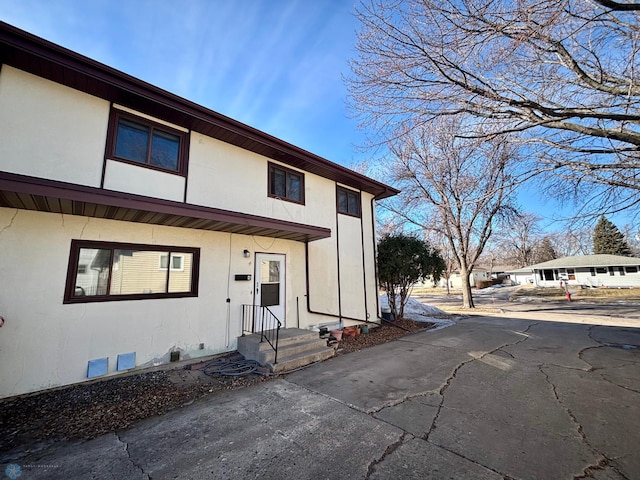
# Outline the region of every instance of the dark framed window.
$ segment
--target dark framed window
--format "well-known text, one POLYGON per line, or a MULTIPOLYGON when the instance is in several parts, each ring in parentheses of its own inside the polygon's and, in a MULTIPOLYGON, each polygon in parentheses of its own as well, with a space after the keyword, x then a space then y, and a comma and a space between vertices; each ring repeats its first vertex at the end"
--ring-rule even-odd
POLYGON ((637 273, 638 271, 638 267, 634 266, 627 266, 626 268, 626 272, 629 273, 637 273))
POLYGON ((64 298, 64 303, 78 303, 125 300, 186 297, 197 296, 200 249, 183 247, 72 240, 64 298))
POLYGON ((607 274, 608 272, 608 271, 607 267, 596 267, 595 269, 597 274, 607 274))
POLYGON ((184 175, 186 170, 188 151, 188 133, 174 129, 128 113, 112 109, 107 140, 107 157, 113 159, 138 165, 143 165, 150 168, 184 175))
POLYGON ((304 193, 304 175, 300 172, 294 171, 275 164, 269 163, 268 168, 268 188, 269 196, 301 204, 305 204, 304 193))
POLYGON ((339 187, 337 187, 337 212, 357 217, 361 217, 360 198, 360 193, 355 191, 339 187))

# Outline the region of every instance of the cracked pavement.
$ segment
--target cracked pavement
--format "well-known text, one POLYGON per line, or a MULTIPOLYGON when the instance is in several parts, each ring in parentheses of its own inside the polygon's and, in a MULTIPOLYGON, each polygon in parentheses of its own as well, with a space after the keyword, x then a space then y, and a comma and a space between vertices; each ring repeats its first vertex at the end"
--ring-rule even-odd
POLYGON ((619 327, 609 314, 606 326, 594 323, 568 323, 569 317, 534 311, 529 318, 510 318, 508 314, 466 317, 449 328, 415 334, 399 340, 326 361, 269 382, 207 398, 163 416, 147 420, 130 429, 88 441, 38 445, 2 456, 1 462, 36 466, 23 468, 24 478, 89 478, 140 479, 188 478, 242 479, 246 478, 279 479, 365 478, 370 479, 567 479, 590 478, 613 480, 640 478, 640 330, 626 319, 619 327))

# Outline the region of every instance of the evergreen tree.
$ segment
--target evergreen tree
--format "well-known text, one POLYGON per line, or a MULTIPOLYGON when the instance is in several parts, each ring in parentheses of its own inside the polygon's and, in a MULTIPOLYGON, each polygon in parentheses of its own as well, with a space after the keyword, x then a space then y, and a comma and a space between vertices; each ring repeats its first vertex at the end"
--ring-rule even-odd
POLYGON ((594 230, 594 254, 609 254, 627 256, 631 256, 631 250, 623 235, 618 228, 603 215, 602 215, 594 230))
POLYGON ((408 299, 411 288, 418 280, 430 278, 437 283, 446 266, 439 252, 427 242, 412 236, 403 234, 390 235, 386 234, 380 240, 378 244, 378 273, 380 282, 387 293, 390 308, 396 318, 402 318, 404 313, 404 307, 408 299), (399 296, 399 304, 396 302, 399 296))
POLYGON ((536 246, 535 253, 535 263, 540 263, 552 260, 558 258, 557 253, 549 237, 545 236, 540 243, 536 246))

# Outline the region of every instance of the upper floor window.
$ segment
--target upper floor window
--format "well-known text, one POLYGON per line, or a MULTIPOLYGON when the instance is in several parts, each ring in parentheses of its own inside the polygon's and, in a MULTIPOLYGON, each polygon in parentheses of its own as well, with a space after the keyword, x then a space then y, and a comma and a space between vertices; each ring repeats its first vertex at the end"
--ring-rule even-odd
POLYGON ((108 147, 109 157, 131 163, 144 165, 151 168, 183 174, 186 169, 188 134, 153 122, 143 118, 138 117, 116 110, 112 110, 108 140, 108 147))
POLYGON ((64 299, 64 303, 79 303, 103 301, 144 299, 197 296, 198 290, 199 248, 177 247, 72 240, 64 299))
POLYGON ((354 191, 339 187, 337 189, 337 209, 339 213, 360 217, 361 216, 360 201, 360 196, 359 192, 354 191))
POLYGON ((274 197, 293 202, 304 204, 304 174, 270 163, 268 179, 269 187, 269 196, 274 197))

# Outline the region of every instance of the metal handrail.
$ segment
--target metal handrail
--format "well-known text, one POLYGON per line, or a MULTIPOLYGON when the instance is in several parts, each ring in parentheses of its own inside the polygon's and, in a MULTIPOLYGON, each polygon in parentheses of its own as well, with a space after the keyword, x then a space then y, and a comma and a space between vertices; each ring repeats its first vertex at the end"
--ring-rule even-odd
POLYGON ((243 333, 260 334, 260 342, 266 341, 275 352, 274 361, 274 365, 277 361, 279 336, 279 331, 282 325, 281 321, 277 318, 269 308, 265 306, 255 305, 243 305, 243 333))

